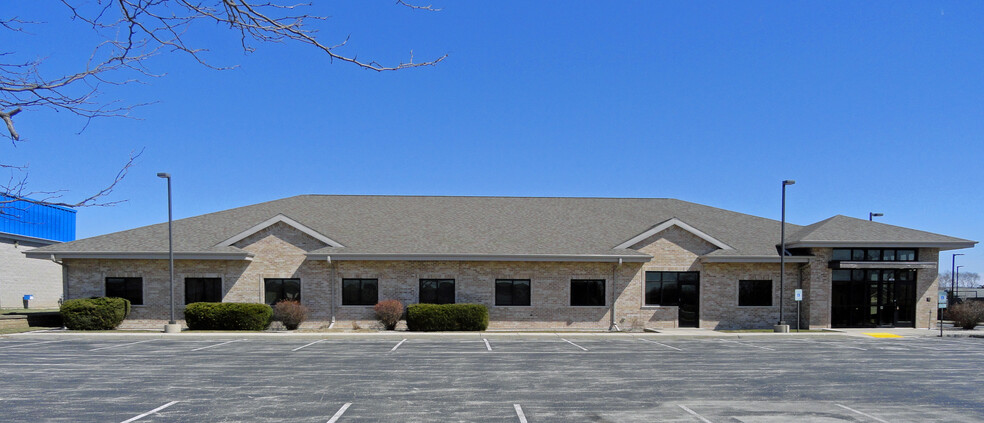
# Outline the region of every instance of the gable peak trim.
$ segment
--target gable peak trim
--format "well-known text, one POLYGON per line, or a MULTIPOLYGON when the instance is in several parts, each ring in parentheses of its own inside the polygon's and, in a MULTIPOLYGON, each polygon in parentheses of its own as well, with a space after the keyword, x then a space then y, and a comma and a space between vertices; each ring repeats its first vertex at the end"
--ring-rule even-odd
POLYGON ((240 241, 252 235, 277 223, 284 223, 332 247, 344 247, 342 244, 282 214, 277 215, 229 238, 217 245, 220 246, 231 246, 235 243, 240 241))
POLYGON ((650 237, 667 229, 673 225, 721 249, 728 250, 733 250, 734 248, 719 240, 689 225, 676 217, 674 217, 662 223, 661 223, 614 247, 616 249, 626 249, 650 237))

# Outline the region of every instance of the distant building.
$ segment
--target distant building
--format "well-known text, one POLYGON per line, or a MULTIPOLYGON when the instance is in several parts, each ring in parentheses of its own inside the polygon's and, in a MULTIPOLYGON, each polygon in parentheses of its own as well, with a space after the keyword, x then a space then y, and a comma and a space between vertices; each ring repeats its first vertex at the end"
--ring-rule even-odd
POLYGON ((30 308, 53 308, 58 306, 63 294, 63 277, 62 266, 52 260, 40 260, 25 258, 24 251, 57 243, 75 240, 76 218, 76 210, 57 206, 37 205, 21 200, 6 202, 16 198, 0 194, 0 224, 0 308, 20 308, 24 306, 24 295, 30 295, 34 297, 29 303, 30 308))

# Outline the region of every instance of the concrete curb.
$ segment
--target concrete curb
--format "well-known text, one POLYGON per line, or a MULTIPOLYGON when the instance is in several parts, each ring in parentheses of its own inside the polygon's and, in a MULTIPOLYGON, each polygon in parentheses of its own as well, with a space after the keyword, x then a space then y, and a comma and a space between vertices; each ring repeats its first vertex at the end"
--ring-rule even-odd
POLYGON ((4 335, 0 337, 23 337, 52 339, 57 338, 137 338, 184 339, 282 339, 286 340, 313 339, 399 339, 446 338, 450 337, 465 338, 523 338, 532 337, 583 338, 587 337, 594 338, 628 339, 637 338, 651 339, 748 338, 761 339, 771 337, 789 338, 794 337, 807 338, 841 336, 850 336, 843 333, 829 332, 752 333, 729 333, 706 330, 688 330, 682 331, 670 330, 658 333, 646 332, 590 332, 532 331, 442 332, 405 332, 401 331, 375 332, 223 332, 216 331, 200 332, 185 331, 180 333, 164 333, 160 331, 132 332, 95 332, 52 330, 28 332, 4 335))

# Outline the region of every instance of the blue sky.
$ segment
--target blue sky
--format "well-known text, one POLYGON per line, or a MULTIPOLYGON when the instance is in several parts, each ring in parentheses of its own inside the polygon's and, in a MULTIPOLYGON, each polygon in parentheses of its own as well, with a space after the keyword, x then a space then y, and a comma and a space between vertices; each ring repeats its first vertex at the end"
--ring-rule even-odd
MULTIPOLYGON (((780 180, 798 180, 788 191, 787 218, 804 225, 838 214, 866 218, 869 211, 886 213, 881 222, 984 241, 981 215, 984 149, 984 4, 976 2, 537 2, 435 2, 438 13, 414 11, 383 1, 318 2, 311 12, 332 16, 318 27, 328 43, 352 35, 344 53, 395 64, 413 50, 418 60, 449 54, 437 67, 378 74, 335 61, 306 46, 283 44, 260 45, 257 52, 244 56, 233 35, 218 27, 205 26, 192 34, 215 65, 240 65, 235 70, 212 71, 179 54, 165 54, 148 63, 152 71, 167 74, 138 85, 106 88, 106 98, 132 103, 157 102, 133 113, 142 120, 96 119, 79 135, 84 122, 60 112, 23 113, 17 122, 26 142, 3 147, 4 163, 31 163, 31 189, 67 189, 66 200, 76 199, 108 183, 131 150, 145 150, 130 174, 109 200, 128 200, 114 207, 82 209, 77 216, 80 238, 166 221, 165 185, 154 173, 165 170, 173 174, 176 219, 299 194, 364 194, 670 197, 778 219, 780 180)), ((6 6, 3 14, 47 22, 12 44, 19 55, 48 57, 51 74, 73 69, 84 61, 95 39, 86 26, 69 22, 67 9, 23 0, 6 6)), ((984 255, 978 247, 957 260, 969 271, 984 272, 984 255)), ((948 272, 951 251, 940 259, 948 272)))

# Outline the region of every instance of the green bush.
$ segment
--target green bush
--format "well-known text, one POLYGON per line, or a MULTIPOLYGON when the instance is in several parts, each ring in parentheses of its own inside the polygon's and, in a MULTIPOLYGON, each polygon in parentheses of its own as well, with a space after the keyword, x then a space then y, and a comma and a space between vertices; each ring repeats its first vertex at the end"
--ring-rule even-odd
POLYGON ((481 331, 487 328, 489 321, 488 309, 484 305, 478 304, 445 304, 441 305, 431 304, 414 304, 407 307, 407 323, 409 331, 481 331))
POLYGON ((65 327, 72 330, 110 330, 116 328, 129 314, 131 305, 128 300, 121 298, 98 297, 98 298, 66 300, 60 307, 60 311, 65 327))
POLYGON ((252 330, 257 331, 266 329, 270 323, 273 312, 270 305, 254 303, 220 303, 200 302, 187 305, 184 312, 186 323, 191 330, 252 330))

